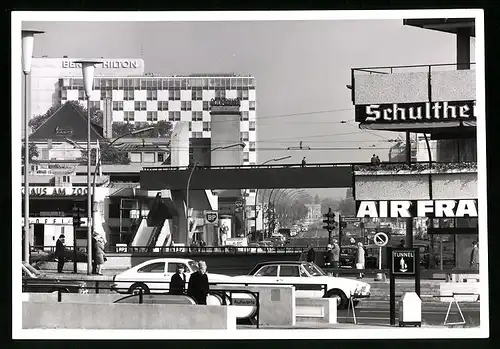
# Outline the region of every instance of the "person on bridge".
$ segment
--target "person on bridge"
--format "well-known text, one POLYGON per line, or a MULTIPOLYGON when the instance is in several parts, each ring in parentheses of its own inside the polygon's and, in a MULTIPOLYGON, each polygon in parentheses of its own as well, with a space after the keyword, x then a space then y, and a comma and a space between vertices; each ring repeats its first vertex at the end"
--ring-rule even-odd
POLYGON ((311 262, 314 263, 315 261, 315 251, 312 245, 313 244, 309 244, 307 254, 307 262, 311 262))
POLYGON ((305 167, 306 165, 306 157, 303 157, 301 164, 301 167, 305 167))
POLYGON ((185 291, 186 277, 184 264, 178 264, 177 266, 176 273, 172 275, 170 282, 169 293, 172 295, 184 295, 185 291))
POLYGON ((198 261, 198 270, 192 274, 189 280, 188 284, 188 288, 187 295, 191 297, 196 300, 197 304, 201 304, 206 305, 206 300, 209 290, 209 284, 208 277, 206 273, 207 269, 206 261, 198 261))
POLYGON ((375 154, 374 153, 371 159, 371 165, 377 165, 377 158, 375 154))
POLYGON ((63 272, 63 268, 65 261, 65 248, 64 244, 65 240, 65 235, 61 234, 58 239, 56 243, 55 255, 57 259, 58 263, 57 268, 58 273, 62 273, 63 272))

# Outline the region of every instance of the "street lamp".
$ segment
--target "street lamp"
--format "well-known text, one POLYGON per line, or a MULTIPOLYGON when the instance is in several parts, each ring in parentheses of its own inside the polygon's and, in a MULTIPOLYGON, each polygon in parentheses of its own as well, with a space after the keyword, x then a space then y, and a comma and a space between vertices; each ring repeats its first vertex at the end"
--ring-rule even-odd
MULTIPOLYGON (((286 157, 275 158, 267 160, 258 166, 262 166, 270 162, 276 162, 284 160, 293 157, 291 156, 284 156, 286 157)), ((255 201, 254 205, 255 209, 255 230, 257 227, 257 206, 258 194, 259 188, 256 189, 255 197, 255 201)), ((264 196, 262 201, 264 202, 264 196)))
POLYGON ((85 93, 87 101, 87 202, 87 272, 90 276, 92 272, 92 219, 92 197, 90 175, 91 177, 91 147, 90 143, 91 127, 90 102, 90 97, 93 89, 94 71, 95 65, 102 63, 102 61, 90 60, 83 60, 74 62, 82 64, 83 81, 85 93))
POLYGON ((22 30, 22 68, 24 75, 24 102, 25 106, 24 113, 24 247, 24 261, 29 263, 30 249, 29 218, 29 175, 28 177, 29 169, 29 143, 28 139, 29 135, 29 129, 30 109, 28 97, 28 87, 29 75, 31 71, 31 66, 33 53, 34 39, 34 35, 44 33, 43 31, 33 30, 22 30))
MULTIPOLYGON (((186 194, 186 246, 190 245, 189 244, 189 192, 190 184, 193 173, 196 168, 197 164, 199 163, 195 161, 190 172, 187 183, 186 194)), ((241 142, 238 143, 230 144, 229 145, 216 147, 210 150, 209 153, 210 153, 217 150, 226 149, 237 147, 241 147, 242 149, 245 147, 245 143, 241 142)))

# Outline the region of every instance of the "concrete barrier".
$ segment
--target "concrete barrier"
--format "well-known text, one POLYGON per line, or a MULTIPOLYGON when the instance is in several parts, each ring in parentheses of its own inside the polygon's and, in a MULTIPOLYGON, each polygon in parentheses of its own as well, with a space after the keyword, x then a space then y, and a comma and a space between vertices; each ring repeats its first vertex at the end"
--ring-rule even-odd
MULTIPOLYGON (((177 295, 159 294, 155 295, 149 294, 144 294, 142 299, 143 304, 186 304, 193 305, 197 304, 191 297, 182 295, 177 295)), ((124 299, 118 302, 119 303, 133 304, 137 304, 141 301, 138 295, 132 296, 128 296, 120 295, 117 300, 120 299, 124 299)))
POLYGON ((337 324, 337 307, 340 302, 340 297, 334 297, 330 298, 296 298, 296 315, 297 319, 305 321, 314 321, 323 322, 331 324, 337 324))
MULTIPOLYGON (((119 301, 118 303, 135 304, 139 303, 139 295, 106 294, 83 294, 61 293, 61 302, 72 303, 87 303, 110 304, 119 301)), ((197 304, 191 297, 179 295, 157 295, 145 294, 143 297, 143 304, 197 304)), ((52 293, 22 293, 22 301, 37 302, 57 302, 58 300, 57 292, 52 293)))
MULTIPOLYGON (((276 325, 291 326, 296 325, 295 287, 290 285, 254 285, 248 286, 226 285, 228 286, 220 285, 216 286, 211 286, 211 290, 226 289, 243 289, 255 292, 259 292, 260 309, 259 320, 259 325, 266 326, 276 325)), ((247 299, 251 296, 239 293, 234 293, 233 298, 247 299)), ((245 309, 240 309, 239 312, 248 312, 253 307, 249 306, 238 306, 235 308, 247 308, 245 309)))
POLYGON ((171 304, 167 305, 161 304, 109 304, 50 302, 23 302, 22 308, 23 314, 22 320, 24 329, 44 328, 57 329, 173 329, 221 329, 236 330, 236 317, 233 306, 212 306, 171 304))
MULTIPOLYGON (((454 293, 470 293, 470 295, 456 295, 455 298, 458 302, 476 302, 479 300, 480 284, 479 282, 471 283, 447 283, 445 282, 440 284, 440 296, 450 296, 454 293)), ((451 297, 440 297, 439 299, 443 302, 450 302, 451 297)))

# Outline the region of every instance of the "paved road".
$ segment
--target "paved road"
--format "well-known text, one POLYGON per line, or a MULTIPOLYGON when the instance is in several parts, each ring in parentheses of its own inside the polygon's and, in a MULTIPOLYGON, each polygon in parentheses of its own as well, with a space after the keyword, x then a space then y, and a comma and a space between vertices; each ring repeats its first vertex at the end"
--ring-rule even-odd
MULTIPOLYGON (((369 307, 371 308, 356 307, 355 313, 358 324, 373 325, 378 325, 389 324, 390 322, 389 303, 385 308, 378 307, 369 307)), ((448 307, 446 303, 442 305, 437 305, 425 306, 422 310, 422 321, 428 325, 443 325, 448 307)), ((475 305, 461 305, 461 309, 468 326, 479 326, 480 322, 480 317, 479 304, 475 305)), ((352 312, 351 311, 346 320, 347 310, 338 310, 338 320, 340 323, 353 322, 352 312)), ((453 305, 447 322, 461 322, 461 319, 458 310, 453 305)), ((396 309, 396 324, 398 324, 398 309, 396 309)))

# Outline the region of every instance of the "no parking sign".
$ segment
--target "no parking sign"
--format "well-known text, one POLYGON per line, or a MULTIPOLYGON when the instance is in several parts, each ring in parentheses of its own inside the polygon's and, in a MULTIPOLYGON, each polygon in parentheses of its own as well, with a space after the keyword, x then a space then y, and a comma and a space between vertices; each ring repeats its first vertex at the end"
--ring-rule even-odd
POLYGON ((374 242, 377 246, 382 247, 386 246, 387 245, 389 241, 389 235, 383 232, 379 232, 374 235, 374 242))

